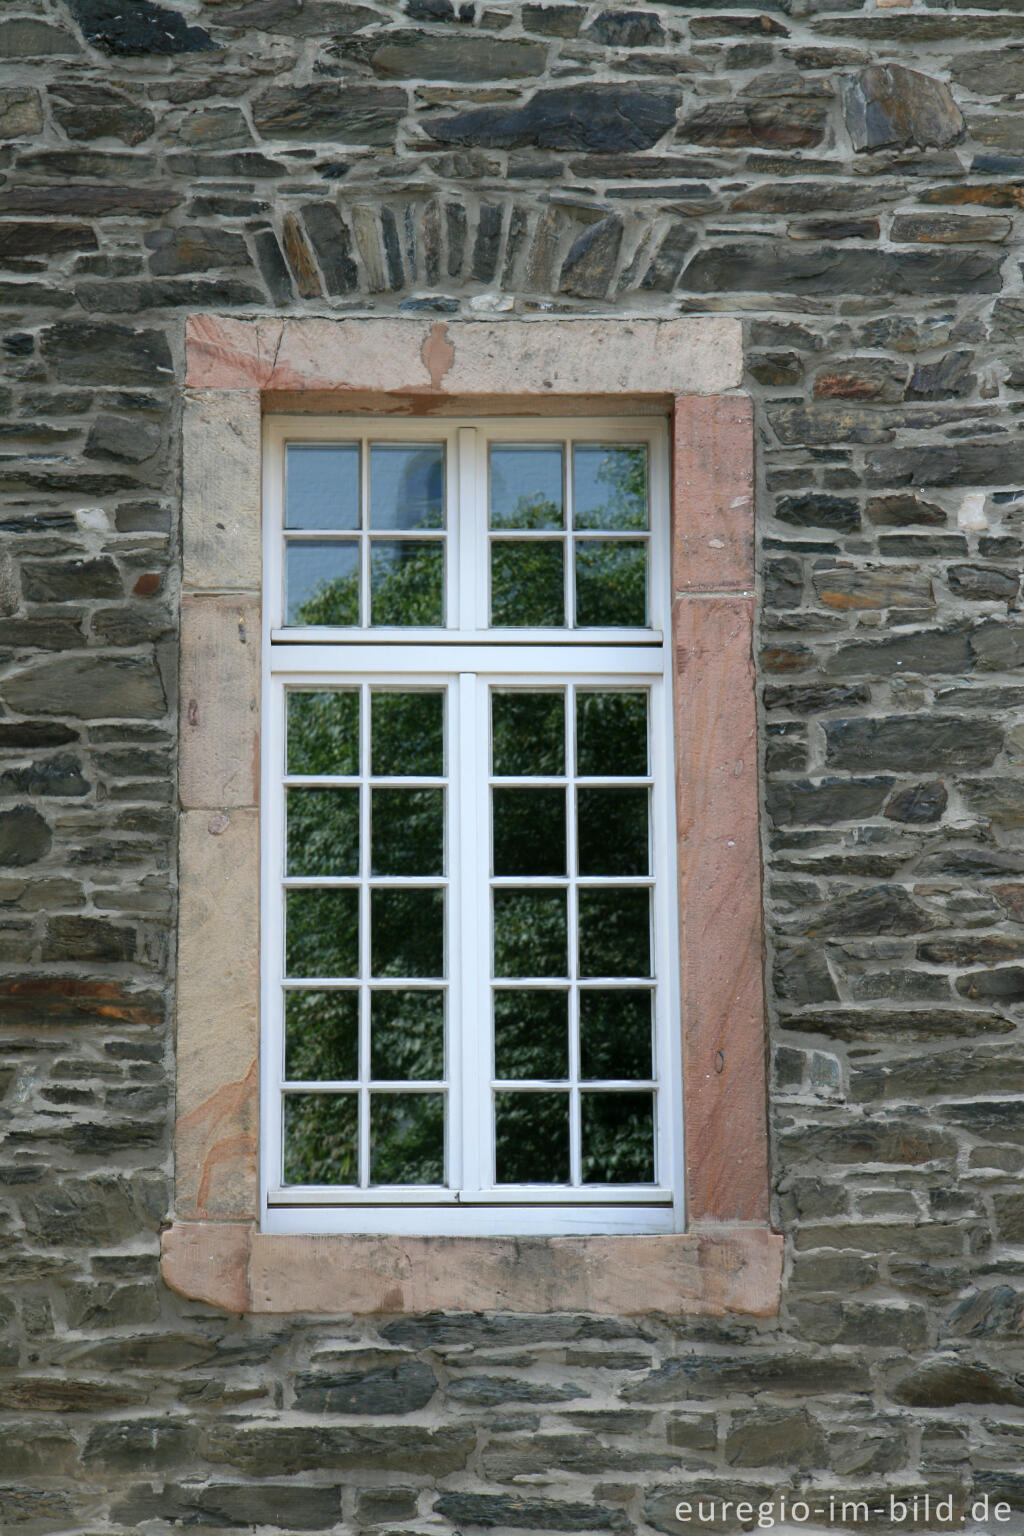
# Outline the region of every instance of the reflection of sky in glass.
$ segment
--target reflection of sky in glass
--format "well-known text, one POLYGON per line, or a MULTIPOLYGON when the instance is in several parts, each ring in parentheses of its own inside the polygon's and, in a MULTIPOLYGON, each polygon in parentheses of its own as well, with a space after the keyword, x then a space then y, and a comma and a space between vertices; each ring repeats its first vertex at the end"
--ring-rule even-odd
POLYGON ((643 528, 647 526, 646 447, 634 445, 614 446, 576 444, 573 452, 574 522, 578 528, 643 528))
POLYGON ((370 527, 377 529, 441 528, 444 524, 444 444, 437 443, 418 446, 372 445, 370 451, 370 527))
MULTIPOLYGON (((351 594, 346 594, 356 606, 354 617, 337 620, 344 623, 358 623, 358 555, 356 542, 303 542, 289 543, 286 552, 286 623, 290 625, 318 621, 300 612, 304 604, 317 593, 318 589, 336 581, 348 581, 351 585, 351 594)), ((347 601, 338 606, 351 606, 347 601)))
POLYGON ((285 526, 291 528, 357 528, 359 523, 359 448, 357 444, 290 444, 287 449, 285 526))
POLYGON ((516 445, 505 447, 492 446, 490 452, 490 521, 492 527, 560 527, 563 523, 563 485, 562 450, 559 445, 516 445), (531 509, 546 506, 544 516, 531 515, 531 509))

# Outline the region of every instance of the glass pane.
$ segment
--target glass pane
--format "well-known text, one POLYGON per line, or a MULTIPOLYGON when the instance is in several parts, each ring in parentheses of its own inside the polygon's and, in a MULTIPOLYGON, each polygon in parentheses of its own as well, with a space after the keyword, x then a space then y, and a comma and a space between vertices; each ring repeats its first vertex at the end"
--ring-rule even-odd
POLYGON ((490 449, 490 528, 561 528, 564 523, 563 496, 563 451, 561 445, 492 445, 490 449))
POLYGON ((371 559, 371 626, 402 626, 441 627, 444 623, 444 548, 442 542, 394 541, 373 540, 371 559))
POLYGON ((444 875, 444 789, 373 789, 371 808, 371 873, 375 875, 444 875))
POLYGON ((371 696, 371 770, 374 776, 442 776, 444 771, 444 692, 410 692, 374 691, 371 696))
POLYGON ((565 789, 500 789, 496 788, 492 790, 493 810, 493 862, 495 876, 520 875, 566 875, 565 789))
POLYGON ((349 1185, 358 1183, 358 1095, 345 1093, 336 1095, 318 1094, 287 1094, 284 1099, 284 1183, 349 1185))
POLYGON ((576 624, 582 627, 644 627, 647 623, 647 547, 645 542, 588 540, 575 542, 576 596, 576 624))
POLYGON ((568 1075, 568 993, 557 989, 494 991, 495 1076, 500 1079, 565 1079, 568 1075))
POLYGON ((402 991, 380 990, 371 993, 371 1078, 378 1080, 438 1080, 444 1078, 444 994, 439 991, 402 991))
POLYGON ((628 530, 648 528, 647 445, 586 445, 576 444, 573 456, 574 490, 574 526, 580 528, 628 530))
POLYGON ((584 875, 647 875, 649 870, 648 793, 646 788, 580 788, 577 792, 579 874, 584 875))
POLYGON ((286 874, 293 876, 353 876, 359 873, 359 789, 288 789, 287 794, 287 853, 286 874))
POLYGON ((495 1094, 496 1183, 568 1183, 570 1176, 569 1147, 569 1099, 567 1093, 514 1093, 500 1092, 495 1094))
POLYGON ((287 773, 299 775, 350 775, 359 772, 359 694, 356 690, 320 692, 287 692, 287 773))
POLYGON ((493 894, 494 910, 494 974, 502 977, 567 976, 566 895, 565 891, 519 890, 495 890, 493 894))
POLYGON ((441 978, 444 974, 444 894, 442 890, 419 889, 371 890, 371 973, 375 976, 441 978))
POLYGON ((647 977, 650 973, 650 898, 648 889, 579 890, 579 940, 580 974, 585 977, 612 976, 647 977))
POLYGON ((359 565, 358 544, 354 541, 289 541, 286 546, 286 626, 353 626, 359 624, 359 565))
POLYGON ((441 528, 444 524, 444 443, 430 443, 418 445, 372 445, 370 449, 370 528, 393 530, 441 528))
POLYGON ((407 1184, 412 1185, 444 1183, 444 1094, 376 1094, 371 1096, 370 1129, 370 1181, 377 1185, 407 1184))
POLYGON ((537 693, 492 691, 492 761, 494 774, 505 776, 542 774, 560 775, 565 773, 565 715, 564 692, 537 693))
POLYGON ((286 892, 286 974, 292 977, 342 977, 358 975, 358 892, 353 889, 303 889, 286 892))
POLYGON ((621 1093, 585 1094, 581 1095, 582 1176, 585 1183, 654 1183, 654 1115, 652 1094, 621 1093))
POLYGON ((648 770, 647 697, 646 693, 604 692, 581 692, 577 692, 577 773, 581 776, 645 776, 648 770))
POLYGON ((491 541, 491 623, 495 626, 526 627, 565 627, 564 588, 564 548, 562 540, 491 541))
POLYGON ((289 528, 355 529, 359 527, 360 491, 359 444, 290 444, 286 451, 286 501, 285 526, 289 528))
POLYGON ((652 994, 648 989, 584 990, 580 992, 580 1032, 581 1076, 588 1080, 650 1079, 652 1075, 652 994))
POLYGON ((359 999, 356 991, 288 991, 285 995, 285 1075, 287 1079, 311 1081, 354 1080, 358 1074, 359 999))

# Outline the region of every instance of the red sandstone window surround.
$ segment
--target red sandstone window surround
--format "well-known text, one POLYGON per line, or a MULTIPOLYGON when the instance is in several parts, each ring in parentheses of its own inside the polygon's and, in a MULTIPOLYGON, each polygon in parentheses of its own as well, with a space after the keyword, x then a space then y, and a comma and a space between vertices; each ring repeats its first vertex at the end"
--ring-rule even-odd
POLYGON ((739 326, 732 321, 582 320, 423 323, 409 320, 239 321, 197 317, 188 322, 182 631, 181 882, 175 1223, 164 1236, 164 1276, 176 1290, 239 1311, 587 1310, 606 1313, 676 1311, 772 1313, 778 1306, 782 1240, 769 1230, 756 744, 751 644, 753 618, 752 427, 749 401, 739 394, 739 326), (294 410, 411 415, 661 414, 670 417, 672 452, 672 644, 675 692, 680 961, 687 1232, 643 1236, 473 1237, 278 1234, 260 1231, 258 1216, 258 843, 260 524, 259 465, 262 414, 294 410))

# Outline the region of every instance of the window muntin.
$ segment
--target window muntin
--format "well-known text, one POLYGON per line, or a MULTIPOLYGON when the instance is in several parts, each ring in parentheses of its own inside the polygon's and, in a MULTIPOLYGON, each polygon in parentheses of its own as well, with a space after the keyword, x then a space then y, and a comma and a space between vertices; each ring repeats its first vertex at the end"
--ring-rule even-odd
POLYGON ((670 709, 660 630, 667 608, 666 560, 656 560, 668 506, 664 425, 656 421, 381 424, 271 420, 268 430, 269 740, 285 743, 266 776, 265 1189, 269 1230, 549 1231, 678 1230, 681 1147, 672 925, 670 709), (426 448, 443 451, 445 506, 433 538, 444 548, 446 627, 374 625, 371 579, 375 529, 424 519, 402 510, 393 472, 391 508, 373 489, 373 451, 388 446, 400 470, 426 448), (561 483, 560 526, 544 532, 561 550, 565 625, 487 627, 493 543, 515 541, 496 469, 533 519, 555 523, 554 492, 561 483), (358 540, 360 625, 281 625, 290 526, 348 519, 331 540, 358 540), (577 551, 612 534, 642 549, 645 623, 575 629, 577 551), (374 707, 401 699, 443 700, 444 756, 425 766, 374 761, 374 707), (288 966, 290 904, 330 903, 330 975, 288 966), (314 475, 313 513, 303 511, 289 454, 344 446, 334 501, 314 475), (434 971, 385 953, 375 934, 400 933, 415 950, 414 903, 431 906, 418 925, 434 971), (550 905, 559 944, 546 946, 525 906, 550 905), (359 457, 359 512, 346 512, 345 466, 359 457), (533 955, 508 950, 508 934, 531 932, 541 945, 533 955), (388 834, 389 803, 415 836, 388 834), (389 924, 384 908, 396 901, 409 910, 389 924), (612 463, 611 491, 596 471, 612 463), (526 730, 532 707, 541 740, 526 730))

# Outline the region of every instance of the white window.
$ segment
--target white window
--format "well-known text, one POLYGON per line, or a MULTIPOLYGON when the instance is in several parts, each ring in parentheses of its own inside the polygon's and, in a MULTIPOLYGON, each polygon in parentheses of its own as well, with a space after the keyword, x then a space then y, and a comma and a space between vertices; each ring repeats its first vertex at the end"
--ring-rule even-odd
POLYGON ((660 418, 409 420, 271 417, 266 427, 262 1109, 264 1230, 283 1232, 553 1233, 681 1231, 681 1070, 678 1055, 671 685, 665 638, 669 622, 667 429, 660 418))

